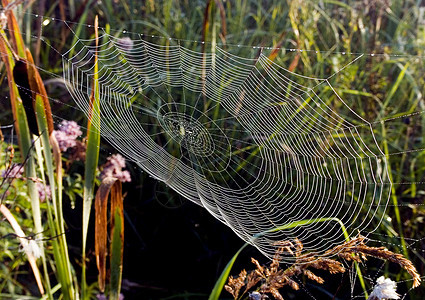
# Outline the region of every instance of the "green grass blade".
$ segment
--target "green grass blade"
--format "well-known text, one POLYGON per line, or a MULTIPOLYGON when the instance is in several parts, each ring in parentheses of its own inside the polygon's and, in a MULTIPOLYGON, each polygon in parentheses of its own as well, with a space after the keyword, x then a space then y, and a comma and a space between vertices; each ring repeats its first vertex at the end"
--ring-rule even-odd
MULTIPOLYGON (((30 152, 32 148, 31 135, 27 122, 26 114, 22 102, 18 100, 18 95, 19 95, 17 87, 13 79, 13 73, 14 61, 12 52, 2 40, 7 40, 4 30, 0 30, 0 34, 4 38, 0 40, 0 51, 3 53, 2 58, 6 68, 10 92, 10 98, 13 116, 15 121, 15 126, 18 137, 18 141, 22 157, 22 161, 23 163, 28 156, 25 166, 25 171, 26 177, 36 177, 35 164, 34 159, 30 152)), ((38 197, 38 192, 35 183, 30 180, 27 182, 28 194, 30 198, 35 229, 36 233, 43 231, 40 208, 38 197)))
POLYGON ((75 293, 72 284, 71 266, 69 260, 66 239, 64 234, 65 230, 63 221, 62 208, 61 204, 58 200, 58 193, 62 193, 56 186, 56 182, 54 172, 54 166, 52 154, 52 150, 50 146, 49 137, 49 132, 46 117, 43 99, 40 95, 36 95, 36 115, 38 126, 41 132, 41 142, 42 140, 44 158, 48 176, 54 209, 53 210, 55 215, 54 220, 51 220, 50 224, 54 226, 53 233, 59 237, 54 242, 55 245, 54 258, 57 265, 57 274, 62 287, 62 294, 65 299, 74 299, 75 293))
POLYGON ((119 298, 121 288, 122 272, 123 267, 122 262, 123 258, 124 238, 124 230, 123 226, 124 224, 122 206, 121 209, 117 207, 114 213, 114 223, 112 231, 111 251, 110 264, 110 299, 118 300, 119 298))
MULTIPOLYGON (((391 198, 393 202, 394 212, 396 218, 398 229, 398 233, 400 237, 400 240, 404 256, 407 258, 409 258, 406 242, 404 238, 403 227, 401 216, 399 208, 397 194, 394 185, 392 185, 391 188, 391 198)), ((384 153, 388 160, 390 156, 388 145, 386 130, 384 123, 381 123, 383 145, 384 153)), ((391 182, 393 182, 393 178, 391 164, 388 164, 388 173, 390 181, 391 182)))
POLYGON ((226 284, 228 278, 231 270, 237 258, 244 248, 250 244, 246 243, 236 252, 236 253, 228 263, 222 272, 213 289, 208 299, 211 300, 218 300, 225 284, 226 284))
POLYGON ((404 67, 401 70, 396 80, 392 86, 386 98, 383 106, 386 108, 390 102, 397 90, 400 84, 404 77, 409 66, 409 63, 406 63, 404 67))
MULTIPOLYGON (((85 267, 86 251, 86 242, 91 208, 93 199, 97 166, 98 165, 100 141, 100 96, 98 76, 98 69, 97 52, 96 54, 93 79, 93 88, 91 98, 91 109, 89 115, 87 130, 87 144, 85 166, 84 181, 83 204, 83 212, 82 245, 82 255, 83 259, 82 274, 82 281, 81 285, 82 289, 82 296, 84 300, 87 297, 86 292, 87 288, 86 283, 86 271, 85 267)), ((96 36, 96 40, 98 40, 97 27, 97 16, 95 23, 96 36)))

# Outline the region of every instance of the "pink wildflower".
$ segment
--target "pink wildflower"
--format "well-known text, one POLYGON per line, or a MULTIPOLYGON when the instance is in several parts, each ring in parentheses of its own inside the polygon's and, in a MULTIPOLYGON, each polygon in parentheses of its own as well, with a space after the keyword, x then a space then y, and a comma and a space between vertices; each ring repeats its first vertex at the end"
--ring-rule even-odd
POLYGON ((12 178, 22 178, 22 173, 23 175, 24 170, 23 166, 20 164, 13 164, 12 167, 2 172, 2 177, 5 178, 5 177, 12 178))
POLYGON ((102 180, 107 177, 113 177, 118 179, 122 182, 131 182, 131 178, 130 173, 126 170, 122 170, 126 166, 124 157, 123 157, 119 154, 115 154, 107 158, 107 162, 102 166, 101 178, 102 180))
POLYGON ((38 181, 37 180, 36 185, 40 201, 43 202, 47 199, 45 198, 51 198, 51 191, 50 186, 44 184, 38 181))
POLYGON ((82 133, 80 126, 74 121, 70 121, 64 120, 60 123, 59 128, 59 130, 55 130, 54 133, 60 147, 61 151, 65 152, 68 148, 72 148, 76 146, 77 145, 77 141, 76 140, 82 133))

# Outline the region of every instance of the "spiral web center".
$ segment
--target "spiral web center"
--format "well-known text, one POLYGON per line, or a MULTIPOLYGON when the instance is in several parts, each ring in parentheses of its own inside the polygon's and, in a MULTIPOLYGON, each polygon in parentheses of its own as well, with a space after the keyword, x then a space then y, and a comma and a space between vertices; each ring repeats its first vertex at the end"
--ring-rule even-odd
POLYGON ((175 141, 183 147, 195 155, 204 156, 210 156, 214 151, 215 146, 213 140, 207 129, 199 122, 195 119, 178 113, 169 113, 162 116, 162 125, 167 134, 175 141))

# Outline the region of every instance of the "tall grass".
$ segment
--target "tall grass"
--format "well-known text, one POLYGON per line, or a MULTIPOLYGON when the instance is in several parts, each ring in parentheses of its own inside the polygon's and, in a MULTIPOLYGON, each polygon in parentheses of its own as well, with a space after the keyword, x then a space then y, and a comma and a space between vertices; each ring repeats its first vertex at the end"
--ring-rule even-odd
MULTIPOLYGON (((39 288, 41 296, 51 299, 57 298, 53 293, 60 288, 60 297, 64 299, 80 299, 80 289, 77 278, 69 257, 62 203, 63 191, 63 173, 61 152, 57 141, 53 133, 54 127, 51 110, 46 90, 30 51, 26 49, 12 11, 9 10, 7 23, 13 34, 9 37, 1 30, 0 48, 2 52, 2 58, 7 70, 12 111, 20 147, 21 161, 25 168, 25 176, 32 207, 32 213, 34 220, 34 230, 39 240, 43 240, 42 233, 49 231, 53 248, 53 258, 49 259, 44 247, 40 247, 44 273, 43 281, 46 288, 46 295, 42 284, 39 288), (36 183, 39 179, 44 183, 44 190, 50 189, 50 196, 47 200, 43 214, 41 208, 36 183), (48 260, 53 268, 58 284, 54 289, 50 285, 51 277, 48 268, 48 260), (15 83, 14 76, 19 76, 19 84, 15 83), (15 63, 19 63, 19 69, 15 67, 15 63), (38 171, 34 164, 38 163, 38 171), (48 216, 46 221, 44 213, 48 216)), ((83 259, 85 263, 85 244, 91 204, 94 192, 94 184, 99 153, 99 132, 95 129, 100 127, 99 112, 99 89, 95 78, 93 90, 93 111, 89 117, 87 154, 85 175, 86 179, 84 194, 85 203, 83 213, 83 259)), ((112 278, 114 289, 110 299, 118 299, 120 288, 122 268, 116 268, 123 263, 115 258, 113 262, 114 272, 112 278)), ((18 238, 25 239, 23 232, 7 208, 1 203, 3 212, 15 229, 18 238)), ((84 299, 89 299, 88 290, 85 280, 85 266, 83 262, 82 287, 81 291, 84 299)), ((123 235, 122 209, 115 211, 115 219, 120 218, 118 236, 123 235)), ((29 253, 28 257, 40 284, 38 269, 33 256, 29 253)), ((114 239, 114 253, 123 249, 122 239, 114 239)), ((122 208, 122 194, 121 189, 114 194, 120 194, 122 208)), ((105 249, 103 255, 108 251, 105 249)))

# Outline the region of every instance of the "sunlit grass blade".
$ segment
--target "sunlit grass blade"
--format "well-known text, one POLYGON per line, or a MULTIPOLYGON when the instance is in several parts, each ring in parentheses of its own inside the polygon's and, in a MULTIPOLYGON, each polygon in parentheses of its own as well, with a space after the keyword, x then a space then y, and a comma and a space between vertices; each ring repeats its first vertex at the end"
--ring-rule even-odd
POLYGON ((245 248, 250 244, 246 243, 235 253, 235 254, 225 267, 221 274, 219 278, 216 282, 214 287, 208 299, 211 300, 218 300, 227 281, 230 274, 230 272, 237 258, 244 248, 245 248))
MULTIPOLYGON (((95 61, 92 92, 90 99, 90 109, 87 130, 87 145, 85 166, 84 181, 83 208, 82 248, 82 255, 83 259, 81 284, 82 288, 82 295, 83 299, 86 299, 86 269, 85 265, 86 255, 86 243, 89 220, 94 192, 94 187, 99 156, 100 136, 100 95, 98 77, 98 72, 97 51, 95 57, 95 61)), ((95 25, 96 49, 98 45, 98 19, 96 16, 95 25)))
POLYGON ((401 70, 396 80, 392 86, 387 96, 383 105, 384 109, 387 107, 397 90, 400 84, 405 76, 407 70, 409 66, 409 63, 406 63, 404 67, 401 70))
POLYGON ((35 97, 36 115, 38 126, 40 131, 45 164, 49 181, 53 203, 54 213, 54 220, 51 220, 51 224, 54 224, 54 228, 50 228, 52 236, 58 236, 54 243, 57 250, 53 253, 60 254, 55 257, 55 261, 58 262, 58 271, 61 285, 65 291, 63 297, 71 299, 75 298, 77 288, 73 286, 72 272, 68 252, 68 246, 66 241, 64 219, 63 221, 62 196, 62 162, 60 154, 60 150, 53 134, 53 122, 50 105, 45 87, 36 67, 35 68, 33 57, 28 49, 26 53, 28 61, 28 74, 29 84, 35 97), (54 160, 56 163, 56 177, 55 172, 54 160))
MULTIPOLYGON (((400 237, 400 240, 403 252, 406 258, 409 258, 407 247, 404 237, 400 212, 398 203, 397 194, 394 185, 392 185, 391 188, 391 198, 393 203, 394 209, 394 213, 396 218, 398 229, 398 233, 400 237)), ((389 159, 389 151, 387 139, 386 128, 384 123, 381 123, 381 129, 383 145, 383 149, 386 157, 389 159)), ((390 164, 388 164, 388 174, 390 182, 393 182, 392 169, 390 164)))
POLYGON ((58 193, 60 192, 56 184, 56 180, 54 174, 54 167, 51 146, 50 148, 48 129, 45 114, 44 104, 41 96, 36 94, 36 103, 37 119, 41 133, 41 139, 42 141, 44 158, 50 186, 53 203, 54 219, 52 222, 54 225, 54 229, 50 227, 52 236, 57 236, 57 238, 52 241, 56 246, 57 250, 54 257, 57 264, 57 272, 62 288, 62 294, 65 299, 74 299, 74 288, 72 285, 72 281, 71 268, 69 260, 66 239, 64 234, 65 230, 63 223, 62 206, 58 199, 58 193))
MULTIPOLYGON (((25 58, 25 47, 24 43, 18 23, 13 12, 9 11, 7 15, 7 24, 8 26, 10 34, 11 32, 10 38, 12 42, 12 44, 16 47, 15 49, 19 57, 23 58, 24 56, 25 58)), ((2 0, 3 7, 7 7, 10 2, 14 2, 15 1, 2 0)))
MULTIPOLYGON (((32 148, 31 136, 27 122, 25 110, 22 103, 19 98, 19 94, 13 78, 13 72, 14 62, 11 50, 5 42, 6 36, 2 29, 0 33, 4 38, 0 38, 0 50, 3 61, 5 65, 7 74, 12 112, 15 123, 15 129, 17 133, 19 146, 21 153, 21 160, 23 163, 26 158, 25 169, 25 173, 27 177, 36 177, 35 164, 34 159, 30 152, 32 148)), ((33 214, 34 224, 36 232, 44 231, 41 222, 41 216, 37 190, 34 181, 27 181, 28 188, 28 192, 31 202, 33 214)))

